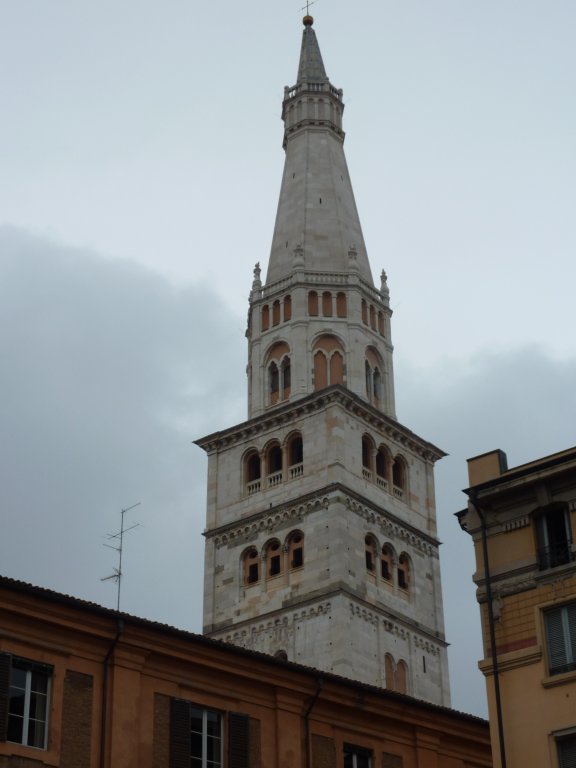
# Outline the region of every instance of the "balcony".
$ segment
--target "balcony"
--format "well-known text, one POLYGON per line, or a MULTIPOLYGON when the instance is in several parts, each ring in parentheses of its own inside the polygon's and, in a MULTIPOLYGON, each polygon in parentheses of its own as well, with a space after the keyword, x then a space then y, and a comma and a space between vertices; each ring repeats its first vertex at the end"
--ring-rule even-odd
POLYGON ((537 551, 538 563, 540 570, 544 570, 553 568, 570 563, 576 560, 576 556, 572 549, 572 542, 569 540, 561 542, 557 542, 551 545, 539 547, 537 551))

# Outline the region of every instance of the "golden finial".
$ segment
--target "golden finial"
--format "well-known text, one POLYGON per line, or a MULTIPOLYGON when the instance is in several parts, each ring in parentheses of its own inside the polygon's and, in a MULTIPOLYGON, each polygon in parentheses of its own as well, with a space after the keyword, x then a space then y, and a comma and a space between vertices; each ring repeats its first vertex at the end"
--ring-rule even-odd
MULTIPOLYGON (((309 27, 313 25, 314 19, 309 13, 309 6, 313 4, 318 0, 307 0, 306 7, 305 5, 306 14, 303 19, 303 23, 305 27, 309 27)), ((300 9, 304 11, 304 7, 300 9)))

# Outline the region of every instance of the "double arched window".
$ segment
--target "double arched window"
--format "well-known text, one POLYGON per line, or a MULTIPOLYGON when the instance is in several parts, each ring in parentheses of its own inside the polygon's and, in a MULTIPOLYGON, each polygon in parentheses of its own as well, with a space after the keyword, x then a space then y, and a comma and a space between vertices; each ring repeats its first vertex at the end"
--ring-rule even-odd
POLYGON ((385 676, 386 688, 401 693, 408 693, 408 667, 405 661, 401 660, 395 661, 394 657, 389 652, 385 656, 385 676))
POLYGON ((314 389, 319 390, 334 384, 344 384, 345 374, 345 361, 344 347, 338 338, 330 334, 324 334, 315 341, 313 348, 314 389))
POLYGON ((278 342, 271 347, 266 356, 267 362, 267 380, 268 402, 270 405, 274 405, 281 401, 289 399, 291 391, 291 373, 290 350, 287 342, 278 342))
POLYGON ((289 532, 283 543, 276 538, 267 541, 259 552, 255 546, 250 546, 243 552, 241 560, 243 586, 248 587, 263 581, 278 584, 278 577, 286 576, 304 566, 304 535, 299 529, 289 532), (262 571, 259 565, 262 561, 262 571))

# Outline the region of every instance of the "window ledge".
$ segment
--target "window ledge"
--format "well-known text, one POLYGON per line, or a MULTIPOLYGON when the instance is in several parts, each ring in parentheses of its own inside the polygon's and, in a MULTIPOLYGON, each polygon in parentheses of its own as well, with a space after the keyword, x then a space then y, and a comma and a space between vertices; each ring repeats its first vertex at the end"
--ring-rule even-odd
POLYGON ((544 688, 548 688, 569 683, 573 683, 576 682, 576 670, 572 670, 572 671, 560 674, 550 676, 546 677, 542 680, 542 685, 544 688))

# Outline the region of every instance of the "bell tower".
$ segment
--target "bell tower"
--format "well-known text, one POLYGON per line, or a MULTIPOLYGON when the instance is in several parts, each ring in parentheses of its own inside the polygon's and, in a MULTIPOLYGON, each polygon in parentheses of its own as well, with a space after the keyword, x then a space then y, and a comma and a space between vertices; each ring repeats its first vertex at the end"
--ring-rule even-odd
POLYGON ((248 421, 196 441, 209 454, 204 601, 204 632, 209 636, 448 706, 449 689, 436 528, 433 467, 443 452, 398 423, 395 410, 389 294, 384 271, 378 287, 374 285, 343 148, 343 93, 328 80, 311 18, 306 15, 296 84, 284 91, 283 106, 285 164, 266 279, 263 284, 259 263, 254 270, 248 318, 248 421))

